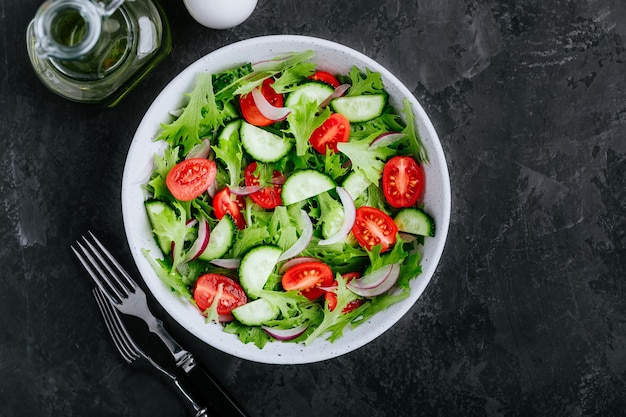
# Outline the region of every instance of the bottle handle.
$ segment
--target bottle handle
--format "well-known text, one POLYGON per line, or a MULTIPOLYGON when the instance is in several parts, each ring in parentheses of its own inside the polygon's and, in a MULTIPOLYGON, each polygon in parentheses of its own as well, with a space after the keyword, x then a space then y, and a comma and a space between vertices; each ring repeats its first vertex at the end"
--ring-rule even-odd
POLYGON ((107 3, 109 4, 102 5, 102 3, 101 2, 102 10, 102 16, 104 17, 108 17, 112 15, 124 2, 124 0, 112 0, 107 3))

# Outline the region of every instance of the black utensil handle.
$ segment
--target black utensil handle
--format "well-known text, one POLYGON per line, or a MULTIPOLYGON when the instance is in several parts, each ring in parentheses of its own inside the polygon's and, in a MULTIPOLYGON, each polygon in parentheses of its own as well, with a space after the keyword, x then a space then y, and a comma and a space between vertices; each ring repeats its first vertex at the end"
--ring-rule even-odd
POLYGON ((180 395, 185 401, 195 412, 194 417, 213 417, 206 408, 200 405, 199 397, 200 397, 197 391, 194 387, 175 377, 171 382, 178 390, 180 395))
POLYGON ((187 376, 194 385, 197 392, 202 396, 210 411, 210 416, 221 417, 249 417, 248 415, 232 396, 228 394, 225 390, 211 374, 200 365, 196 363, 191 369, 186 370, 187 376))

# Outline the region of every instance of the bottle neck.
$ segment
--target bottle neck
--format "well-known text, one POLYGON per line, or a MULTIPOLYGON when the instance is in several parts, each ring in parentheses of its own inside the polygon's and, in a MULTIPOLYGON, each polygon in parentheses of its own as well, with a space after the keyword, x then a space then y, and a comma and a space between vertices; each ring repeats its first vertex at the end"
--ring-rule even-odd
POLYGON ((110 16, 125 0, 111 0, 107 5, 97 4, 89 0, 48 0, 42 4, 34 18, 33 27, 36 39, 36 54, 43 58, 49 57, 67 60, 77 59, 83 56, 93 49, 100 37, 102 29, 102 20, 110 16))

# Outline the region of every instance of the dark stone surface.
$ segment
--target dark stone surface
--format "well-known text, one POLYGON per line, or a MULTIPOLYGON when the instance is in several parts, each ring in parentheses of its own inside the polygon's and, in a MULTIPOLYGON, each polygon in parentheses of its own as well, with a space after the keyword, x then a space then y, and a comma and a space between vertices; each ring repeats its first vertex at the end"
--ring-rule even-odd
POLYGON ((410 0, 341 2, 324 0, 261 0, 253 16, 242 25, 229 31, 211 31, 193 22, 180 1, 163 1, 173 30, 173 52, 130 96, 114 109, 103 110, 68 102, 49 93, 31 71, 24 45, 24 30, 41 2, 34 0, 0 0, 0 193, 2 197, 0 229, 0 416, 183 416, 187 411, 171 389, 159 380, 123 364, 109 340, 89 292, 90 284, 67 248, 88 227, 99 233, 125 265, 132 265, 122 226, 120 188, 124 160, 134 131, 152 99, 180 70, 214 49, 245 38, 269 34, 305 34, 339 41, 376 59, 398 76, 422 103, 438 131, 448 160, 453 190, 453 215, 447 246, 435 278, 414 308, 393 328, 367 346, 333 361, 297 366, 270 366, 239 360, 204 346, 165 316, 166 325, 213 370, 253 416, 626 416, 626 3, 622 0, 410 0))

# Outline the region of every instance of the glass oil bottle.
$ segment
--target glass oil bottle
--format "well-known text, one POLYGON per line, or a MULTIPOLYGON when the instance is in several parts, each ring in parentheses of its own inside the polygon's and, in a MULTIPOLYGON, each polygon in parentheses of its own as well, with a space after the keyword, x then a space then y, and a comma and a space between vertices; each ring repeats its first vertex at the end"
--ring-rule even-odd
POLYGON ((103 2, 88 0, 48 0, 41 5, 27 29, 27 48, 32 65, 39 79, 53 92, 72 101, 99 104, 111 107, 115 105, 170 52, 171 42, 167 20, 159 4, 151 0, 110 0, 103 2))

